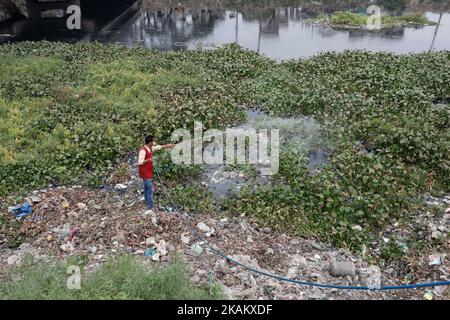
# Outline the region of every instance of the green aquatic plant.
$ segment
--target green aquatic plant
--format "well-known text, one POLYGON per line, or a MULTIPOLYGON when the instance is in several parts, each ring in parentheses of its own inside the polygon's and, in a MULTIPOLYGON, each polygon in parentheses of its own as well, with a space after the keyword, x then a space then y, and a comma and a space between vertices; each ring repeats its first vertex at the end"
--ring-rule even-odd
MULTIPOLYGON (((366 29, 369 17, 365 14, 349 12, 335 12, 329 16, 319 15, 318 17, 307 20, 307 22, 328 25, 337 28, 344 28, 356 29, 354 28, 366 29)), ((424 26, 435 25, 436 23, 430 20, 422 14, 418 13, 412 13, 414 14, 401 15, 397 16, 393 15, 385 15, 387 14, 380 15, 380 28, 390 28, 395 26, 412 27, 420 27, 424 26)))
POLYGON ((331 15, 331 24, 335 26, 365 26, 367 22, 367 16, 355 13, 349 12, 337 12, 331 15))
MULTIPOLYGON (((290 138, 280 157, 280 171, 272 179, 272 186, 250 186, 218 207, 209 193, 198 184, 203 168, 173 165, 167 153, 157 157, 164 180, 169 182, 178 203, 190 211, 205 213, 220 209, 253 217, 260 223, 291 233, 318 237, 337 245, 357 250, 365 243, 370 243, 388 223, 391 217, 408 222, 412 212, 423 210, 419 199, 423 192, 441 194, 449 191, 450 153, 449 113, 447 108, 435 106, 436 101, 447 101, 450 97, 450 55, 448 51, 401 55, 361 51, 329 52, 309 58, 278 63, 235 45, 229 45, 219 49, 167 52, 94 44, 24 43, 0 45, 0 68, 5 75, 0 80, 0 193, 4 196, 53 184, 80 183, 101 184, 124 155, 135 152, 146 132, 153 132, 160 143, 169 142, 173 128, 185 128, 192 130, 194 121, 201 121, 205 128, 225 129, 245 120, 241 106, 257 106, 272 116, 308 118, 312 121, 284 120, 285 132, 292 132, 290 124, 301 126, 300 135, 290 138), (308 165, 308 154, 326 145, 326 164, 312 173, 308 165), (357 232, 351 227, 357 223, 364 231, 357 232), (298 143, 299 136, 305 137, 305 144, 298 143), (309 128, 313 136, 301 132, 309 128), (303 146, 300 153, 294 146, 303 146)), ((170 201, 162 197, 162 204, 169 205, 170 201)))

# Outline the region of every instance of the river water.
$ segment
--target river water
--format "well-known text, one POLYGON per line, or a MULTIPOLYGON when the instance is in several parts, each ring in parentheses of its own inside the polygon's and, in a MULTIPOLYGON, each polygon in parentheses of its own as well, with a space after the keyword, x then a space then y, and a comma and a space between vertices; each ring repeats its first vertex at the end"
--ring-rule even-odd
MULTIPOLYGON (((279 60, 312 56, 324 51, 341 51, 349 49, 364 49, 374 51, 388 51, 398 53, 420 52, 430 50, 433 43, 433 50, 450 50, 450 13, 444 13, 435 38, 436 26, 430 26, 419 28, 399 28, 376 33, 354 31, 334 30, 330 28, 306 23, 288 12, 285 22, 271 25, 267 21, 265 27, 260 27, 260 21, 248 21, 240 12, 236 17, 232 11, 227 11, 223 18, 208 26, 201 26, 197 27, 189 24, 189 20, 167 27, 162 24, 146 27, 144 16, 138 16, 135 21, 126 28, 126 32, 118 30, 104 38, 97 38, 98 41, 120 43, 129 46, 141 44, 146 47, 161 50, 193 49, 199 46, 206 47, 212 47, 229 43, 237 43, 246 48, 257 51, 271 58, 279 60)), ((431 20, 437 22, 440 14, 427 12, 426 16, 431 20)))
MULTIPOLYGON (((271 58, 279 60, 312 56, 323 51, 342 51, 348 49, 364 49, 374 51, 386 51, 398 53, 418 52, 431 50, 450 50, 450 12, 426 7, 423 12, 431 21, 440 22, 437 26, 428 26, 420 28, 396 28, 374 33, 369 32, 337 30, 327 27, 309 24, 304 21, 310 17, 321 13, 316 11, 312 13, 305 8, 275 6, 262 9, 242 9, 223 6, 194 7, 181 9, 169 5, 157 7, 139 5, 130 0, 129 5, 122 4, 119 9, 111 5, 103 13, 96 9, 94 13, 87 13, 83 21, 83 28, 81 32, 68 32, 64 23, 56 19, 22 20, 7 24, 0 24, 0 43, 8 41, 40 40, 45 39, 52 41, 87 42, 97 41, 103 43, 122 44, 128 46, 142 46, 158 50, 178 50, 193 49, 199 47, 214 48, 227 43, 237 43, 246 48, 257 51, 271 58)), ((333 9, 325 8, 323 13, 330 13, 333 9)), ((395 13, 408 12, 406 8, 395 13)), ((355 11, 354 7, 348 9, 355 11)))

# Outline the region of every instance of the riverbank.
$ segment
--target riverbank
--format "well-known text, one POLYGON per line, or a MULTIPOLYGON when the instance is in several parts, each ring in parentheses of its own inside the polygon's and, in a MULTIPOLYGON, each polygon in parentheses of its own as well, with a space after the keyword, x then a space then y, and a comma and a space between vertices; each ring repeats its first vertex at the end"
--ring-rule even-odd
MULTIPOLYGON (((216 50, 200 50, 177 52, 160 52, 139 48, 93 44, 70 44, 41 42, 0 45, 0 117, 1 235, 1 250, 13 250, 22 244, 32 242, 51 231, 46 226, 36 234, 27 234, 26 229, 35 230, 35 222, 16 221, 7 208, 22 202, 28 192, 45 188, 77 184, 100 191, 108 185, 129 182, 132 168, 123 158, 139 146, 144 134, 152 131, 159 143, 169 142, 172 130, 183 127, 192 130, 194 121, 201 121, 205 129, 214 128, 222 130, 245 122, 245 108, 257 106, 269 115, 297 120, 307 117, 314 121, 296 123, 318 123, 310 133, 322 137, 319 145, 313 143, 297 149, 290 143, 281 145, 279 173, 272 177, 271 187, 256 184, 245 187, 238 193, 219 202, 202 183, 203 167, 172 165, 168 154, 160 154, 157 159, 162 175, 178 206, 187 214, 227 217, 242 216, 261 228, 269 228, 276 233, 316 240, 332 248, 346 250, 383 269, 392 269, 397 279, 437 280, 445 276, 449 265, 427 266, 428 256, 448 252, 448 202, 449 108, 444 102, 450 98, 449 51, 404 55, 358 51, 322 54, 312 58, 279 63, 232 44, 216 50), (324 146, 330 146, 322 165, 311 172, 309 156, 324 146), (431 273, 417 272, 428 267, 431 273), (414 261, 421 261, 417 270, 414 261)), ((172 204, 167 198, 157 198, 163 208, 172 204)), ((83 241, 95 234, 96 230, 87 229, 83 241)), ((111 209, 107 209, 103 215, 107 220, 111 209)), ((61 251, 59 242, 52 250, 61 251)), ((237 166, 231 170, 248 170, 237 166)), ((131 212, 123 208, 120 214, 131 212)))

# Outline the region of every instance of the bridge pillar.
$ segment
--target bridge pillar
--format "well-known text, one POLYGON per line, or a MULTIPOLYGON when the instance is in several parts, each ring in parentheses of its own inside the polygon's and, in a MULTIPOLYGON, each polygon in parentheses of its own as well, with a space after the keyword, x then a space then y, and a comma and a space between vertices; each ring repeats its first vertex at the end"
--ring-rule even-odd
POLYGON ((25 0, 26 5, 28 13, 28 19, 38 19, 42 18, 42 12, 48 10, 52 10, 59 9, 64 10, 64 17, 66 14, 66 9, 71 5, 76 5, 80 6, 80 0, 68 0, 62 1, 60 0, 40 2, 37 0, 25 0))

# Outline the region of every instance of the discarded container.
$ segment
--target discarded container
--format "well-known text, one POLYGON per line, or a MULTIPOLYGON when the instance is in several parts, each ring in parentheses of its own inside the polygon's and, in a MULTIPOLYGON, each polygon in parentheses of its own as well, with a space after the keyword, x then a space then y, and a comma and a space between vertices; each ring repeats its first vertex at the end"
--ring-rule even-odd
POLYGON ((169 213, 171 213, 175 211, 175 208, 171 206, 168 206, 164 208, 165 211, 169 213))
POLYGON ((209 226, 202 222, 200 222, 197 224, 197 228, 202 231, 202 232, 207 233, 211 232, 211 228, 209 226))
POLYGON ((116 190, 122 190, 127 189, 127 185, 121 184, 117 184, 115 187, 116 190))
POLYGON ((445 257, 445 255, 443 254, 433 254, 429 256, 429 265, 431 266, 442 265, 444 261, 445 257))
POLYGON ((87 205, 84 203, 81 202, 77 204, 78 209, 83 210, 87 208, 87 205))
POLYGON ((197 243, 196 243, 191 246, 191 248, 192 252, 196 254, 194 255, 200 256, 202 254, 203 250, 203 248, 197 243))
POLYGON ((191 239, 191 238, 188 234, 184 233, 181 236, 181 241, 185 244, 189 244, 189 243, 191 239))
POLYGON ((341 262, 333 262, 330 267, 330 274, 335 277, 355 276, 356 272, 356 269, 354 263, 350 261, 345 261, 341 262))
POLYGON ((147 248, 144 254, 145 256, 149 257, 153 257, 157 252, 156 248, 147 248))
POLYGON ((424 299, 427 300, 433 300, 433 293, 431 291, 427 291, 424 295, 424 299))
POLYGON ((25 203, 25 204, 11 208, 11 212, 15 215, 16 218, 21 218, 32 214, 32 207, 29 203, 25 203))

